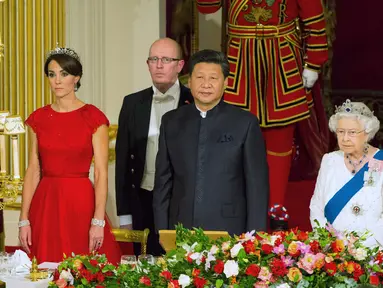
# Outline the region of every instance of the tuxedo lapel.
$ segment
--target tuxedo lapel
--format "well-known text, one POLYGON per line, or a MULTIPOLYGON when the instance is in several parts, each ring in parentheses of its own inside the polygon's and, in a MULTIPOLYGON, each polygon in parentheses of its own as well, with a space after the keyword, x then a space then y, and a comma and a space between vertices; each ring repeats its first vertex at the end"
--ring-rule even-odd
POLYGON ((138 101, 137 105, 137 109, 134 109, 135 113, 134 117, 135 131, 135 138, 139 144, 136 146, 141 148, 139 150, 139 154, 140 159, 145 159, 148 134, 150 121, 151 107, 152 100, 153 96, 153 92, 152 88, 148 88, 142 92, 142 98, 138 101))
POLYGON ((180 85, 180 98, 179 100, 178 107, 189 104, 194 102, 191 94, 190 89, 181 84, 180 85))

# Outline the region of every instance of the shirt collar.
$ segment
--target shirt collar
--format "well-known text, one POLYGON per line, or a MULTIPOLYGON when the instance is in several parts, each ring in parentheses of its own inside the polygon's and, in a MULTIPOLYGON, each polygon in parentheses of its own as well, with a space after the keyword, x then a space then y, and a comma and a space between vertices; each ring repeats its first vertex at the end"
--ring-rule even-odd
POLYGON ((195 106, 200 113, 200 115, 202 118, 206 118, 207 112, 209 111, 202 111, 196 104, 195 106))
POLYGON ((153 98, 157 100, 163 100, 167 98, 168 97, 173 97, 171 98, 176 99, 179 97, 180 91, 180 84, 178 78, 175 83, 164 93, 163 93, 157 89, 154 85, 152 86, 153 92, 154 97, 153 98))

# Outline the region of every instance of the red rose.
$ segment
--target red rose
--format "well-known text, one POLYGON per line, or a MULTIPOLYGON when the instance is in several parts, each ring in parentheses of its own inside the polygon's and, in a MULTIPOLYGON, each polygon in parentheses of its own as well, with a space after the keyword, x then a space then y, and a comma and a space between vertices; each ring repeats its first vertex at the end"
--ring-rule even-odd
POLYGON ((172 279, 172 275, 171 272, 170 272, 166 270, 162 272, 161 271, 160 276, 161 276, 165 278, 166 280, 170 280, 172 279))
POLYGON ((257 277, 258 277, 260 270, 261 270, 259 266, 255 264, 252 264, 248 266, 245 272, 245 274, 250 276, 257 277))
POLYGON ((311 251, 316 254, 317 253, 319 252, 320 246, 319 242, 315 240, 313 242, 312 240, 309 244, 311 248, 311 251))
POLYGON ((345 248, 344 242, 342 240, 338 239, 336 240, 331 243, 331 247, 332 249, 335 253, 339 253, 343 251, 345 248))
POLYGON ((263 244, 261 247, 262 251, 266 254, 271 254, 273 250, 273 246, 272 246, 268 244, 263 244))
POLYGON ((274 243, 275 248, 276 247, 283 243, 283 242, 282 238, 277 238, 274 243))
POLYGON ((53 281, 55 281, 59 279, 60 274, 58 270, 55 270, 53 277, 53 281))
POLYGON ((324 269, 328 275, 333 276, 334 276, 337 271, 337 267, 335 263, 333 262, 329 262, 331 263, 326 263, 325 262, 324 269))
POLYGON ((364 270, 359 266, 358 268, 357 266, 353 273, 353 277, 355 281, 358 281, 361 275, 362 276, 364 274, 364 270))
POLYGON ((180 288, 178 280, 171 280, 168 285, 168 288, 180 288))
POLYGON ((197 288, 202 288, 206 285, 207 281, 207 280, 200 277, 195 277, 193 281, 193 282, 196 287, 197 288))
POLYGON ((191 253, 190 252, 187 256, 187 260, 191 265, 193 263, 193 259, 190 257, 191 253))
POLYGON ((222 273, 224 269, 224 262, 220 260, 217 260, 216 265, 214 265, 213 269, 216 274, 222 274, 222 273))
POLYGON ((83 269, 82 268, 81 273, 82 277, 86 279, 89 282, 91 282, 93 278, 93 276, 89 270, 83 269))
POLYGON ((281 259, 274 258, 270 264, 271 270, 273 274, 273 275, 278 276, 285 276, 287 273, 288 272, 284 263, 281 259))
POLYGON ((254 242, 249 240, 249 241, 244 242, 243 245, 244 249, 247 254, 254 253, 255 253, 255 247, 254 242))
POLYGON ((148 276, 143 276, 139 279, 139 283, 141 283, 147 286, 151 286, 151 282, 150 278, 146 277, 148 276))
POLYGON ((306 241, 308 238, 308 232, 299 231, 297 235, 297 239, 302 242, 306 241))
POLYGON ((200 272, 200 270, 195 268, 193 268, 192 275, 194 277, 195 277, 199 276, 200 272))
POLYGON ((379 277, 376 275, 370 275, 370 284, 378 286, 380 283, 379 277))
POLYGON ((100 272, 99 271, 96 275, 97 282, 99 283, 103 283, 105 279, 104 275, 100 272))
POLYGON ((380 250, 377 254, 375 260, 379 263, 377 264, 382 264, 383 262, 383 252, 381 251, 380 250))
POLYGON ((92 266, 96 267, 98 265, 98 261, 93 259, 92 258, 89 262, 92 266))

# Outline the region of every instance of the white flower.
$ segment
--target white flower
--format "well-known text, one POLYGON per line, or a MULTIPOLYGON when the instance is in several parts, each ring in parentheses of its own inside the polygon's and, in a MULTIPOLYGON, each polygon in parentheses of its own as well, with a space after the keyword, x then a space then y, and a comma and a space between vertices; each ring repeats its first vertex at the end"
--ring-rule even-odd
POLYGON ((237 244, 233 246, 234 247, 230 250, 231 254, 232 259, 233 258, 237 257, 238 254, 241 249, 243 249, 243 247, 241 243, 237 243, 237 244))
POLYGON ((255 230, 250 231, 252 232, 247 232, 245 233, 243 238, 239 240, 240 242, 253 241, 255 240, 255 236, 252 236, 255 234, 255 230))
POLYGON ((194 252, 194 248, 199 244, 196 242, 191 246, 190 246, 186 244, 182 245, 182 248, 186 251, 186 255, 190 254, 190 253, 194 252))
POLYGON ((281 285, 276 286, 276 288, 291 288, 291 286, 289 284, 285 283, 283 284, 279 284, 281 285))
POLYGON ((364 260, 366 259, 367 255, 367 251, 363 248, 357 248, 355 253, 354 258, 359 261, 364 260))
POLYGON ((74 279, 74 278, 71 273, 70 270, 70 269, 66 270, 62 270, 62 272, 60 274, 59 279, 63 279, 67 281, 71 285, 73 285, 74 279))
POLYGON ((209 251, 207 258, 206 257, 205 267, 205 271, 208 271, 210 268, 211 267, 210 263, 211 261, 215 261, 216 259, 214 255, 210 252, 209 251))
POLYGON ((282 238, 278 235, 272 235, 270 238, 270 245, 274 246, 275 244, 275 242, 276 240, 282 238))
POLYGON ((210 253, 213 255, 215 255, 219 250, 218 246, 214 245, 213 245, 210 250, 210 253))
POLYGON ((189 256, 192 260, 196 261, 196 264, 199 265, 202 263, 202 260, 204 256, 204 253, 208 251, 202 251, 201 253, 197 252, 193 253, 189 256))
POLYGON ((190 277, 184 274, 181 274, 179 277, 178 281, 179 285, 183 288, 189 286, 191 284, 191 280, 190 277))
POLYGON ((238 275, 239 271, 238 263, 236 261, 232 260, 228 260, 224 265, 224 274, 225 274, 227 278, 238 275))

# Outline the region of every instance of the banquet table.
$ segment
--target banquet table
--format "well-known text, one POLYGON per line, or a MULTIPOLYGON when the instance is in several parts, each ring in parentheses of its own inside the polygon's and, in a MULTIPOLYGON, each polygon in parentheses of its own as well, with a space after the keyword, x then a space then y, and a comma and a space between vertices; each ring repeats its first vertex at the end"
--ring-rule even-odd
MULTIPOLYGON (((0 280, 6 283, 6 288, 47 288, 52 278, 44 279, 37 281, 33 282, 27 277, 29 273, 25 274, 7 275, 0 275, 0 280)), ((43 262, 45 263, 41 263, 38 267, 42 269, 42 268, 49 269, 55 269, 59 263, 43 262)))
POLYGON ((6 288, 47 288, 50 281, 50 279, 45 279, 34 282, 33 282, 29 279, 27 279, 25 275, 18 275, 14 276, 0 276, 0 280, 6 283, 6 288))

